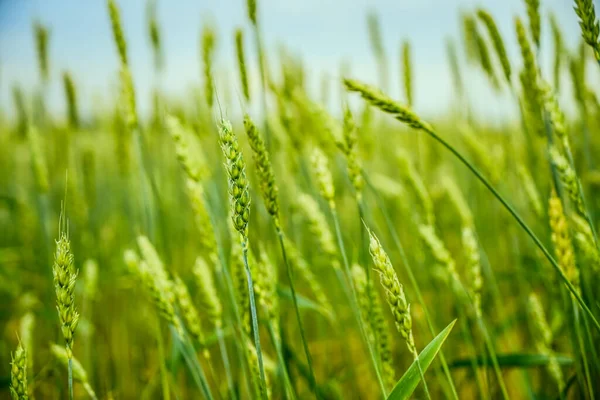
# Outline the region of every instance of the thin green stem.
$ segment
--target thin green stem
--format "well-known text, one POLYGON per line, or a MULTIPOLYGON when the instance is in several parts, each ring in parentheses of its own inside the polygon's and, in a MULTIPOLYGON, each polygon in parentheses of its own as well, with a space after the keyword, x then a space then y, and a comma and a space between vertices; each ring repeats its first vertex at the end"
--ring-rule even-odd
POLYGON ((260 337, 258 324, 258 320, 255 301, 254 288, 251 272, 248 262, 248 246, 247 237, 242 237, 243 260, 246 273, 250 304, 252 324, 254 342, 257 354, 260 378, 260 382, 261 394, 264 400, 267 399, 266 387, 267 388, 265 376, 262 352, 260 341, 260 337))
POLYGON ((285 249, 283 232, 282 231, 278 224, 276 224, 276 229, 282 253, 283 260, 286 267, 287 275, 291 291, 295 312, 301 336, 303 347, 307 361, 311 378, 311 389, 316 397, 316 380, 312 363, 312 359, 310 353, 307 342, 305 332, 300 313, 296 295, 295 286, 293 280, 293 273, 292 268, 287 258, 287 254, 285 249))
POLYGON ((69 357, 68 362, 68 383, 69 399, 72 400, 74 399, 73 382, 73 372, 72 361, 72 357, 69 357))
POLYGON ((577 300, 583 310, 589 315, 597 329, 600 331, 600 324, 575 288, 571 283, 550 253, 535 234, 524 221, 516 211, 499 193, 480 172, 453 147, 447 142, 435 133, 434 129, 422 129, 435 140, 441 144, 463 163, 484 185, 508 211, 528 235, 534 242, 551 264, 559 275, 569 290, 577 300))
POLYGON ((335 207, 330 204, 330 209, 333 219, 339 248, 342 255, 343 262, 347 281, 352 294, 351 299, 351 303, 355 314, 358 320, 359 326, 363 339, 367 345, 373 365, 375 369, 376 375, 383 397, 387 397, 387 393, 385 387, 372 346, 367 336, 362 316, 359 309, 356 291, 352 282, 350 269, 343 242, 339 221, 335 207))

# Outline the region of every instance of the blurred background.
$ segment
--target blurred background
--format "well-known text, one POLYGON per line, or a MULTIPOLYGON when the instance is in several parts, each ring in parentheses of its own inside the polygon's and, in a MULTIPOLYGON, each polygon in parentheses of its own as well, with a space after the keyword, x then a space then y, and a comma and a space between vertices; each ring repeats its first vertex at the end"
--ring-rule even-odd
MULTIPOLYGON (((332 89, 327 104, 338 109, 337 88, 342 64, 351 74, 371 83, 377 83, 377 65, 369 41, 366 15, 375 14, 379 19, 389 69, 388 91, 397 98, 400 93, 400 53, 402 40, 409 39, 412 46, 415 81, 415 109, 428 116, 442 112, 455 101, 447 59, 446 38, 453 38, 457 44, 461 43, 461 13, 483 6, 493 15, 504 38, 511 61, 517 66, 521 61, 514 29, 514 15, 525 15, 524 2, 520 0, 352 0, 261 0, 259 4, 259 17, 267 54, 274 55, 283 47, 301 57, 309 72, 308 87, 318 99, 325 85, 332 89)), ((65 0, 57 1, 35 0, 16 1, 0 0, 0 103, 3 110, 14 113, 10 87, 17 83, 30 94, 39 82, 32 24, 36 20, 50 28, 49 52, 51 81, 46 99, 52 112, 64 112, 66 106, 62 90, 61 73, 70 70, 80 92, 80 108, 84 117, 94 106, 92 101, 109 107, 118 90, 118 62, 104 0, 65 0)), ((148 31, 148 0, 127 0, 120 4, 141 114, 147 114, 151 107, 151 89, 158 84, 168 96, 178 97, 201 85, 200 36, 202 26, 210 22, 218 32, 215 65, 217 85, 221 96, 238 96, 239 91, 234 50, 234 28, 248 26, 244 0, 180 0, 172 2, 156 0, 156 9, 164 54, 164 71, 156 77, 148 31)), ((575 49, 580 37, 577 19, 569 0, 544 0, 541 5, 543 28, 540 61, 543 71, 552 69, 552 41, 548 21, 549 13, 554 13, 561 27, 567 49, 575 49)), ((516 109, 508 94, 494 95, 481 70, 471 69, 464 78, 475 113, 483 114, 492 122, 501 122, 508 116, 517 116, 516 109)), ((248 66, 256 84, 258 75, 252 47, 248 40, 248 66)), ((573 108, 570 87, 561 92, 567 111, 573 108)), ((590 83, 597 82, 597 74, 592 75, 590 83)), ((227 110, 236 115, 240 110, 227 110)))

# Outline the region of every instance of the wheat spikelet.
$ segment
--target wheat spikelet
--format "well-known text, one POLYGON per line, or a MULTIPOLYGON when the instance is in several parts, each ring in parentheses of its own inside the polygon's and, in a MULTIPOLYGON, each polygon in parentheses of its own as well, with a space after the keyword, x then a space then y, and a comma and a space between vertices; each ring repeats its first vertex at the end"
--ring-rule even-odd
POLYGON ((108 7, 109 9, 109 13, 114 40, 117 47, 118 53, 121 63, 121 64, 126 65, 128 64, 127 50, 127 45, 125 37, 123 32, 120 14, 120 12, 116 3, 114 0, 107 0, 108 7))
POLYGON ((561 67, 562 67, 565 49, 562 32, 561 32, 559 24, 553 12, 550 16, 550 24, 552 33, 554 49, 553 70, 553 79, 554 77, 553 86, 556 88, 557 92, 560 88, 561 67))
POLYGON ((413 88, 412 81, 413 83, 411 64, 411 49, 409 41, 404 41, 402 45, 402 55, 403 73, 404 91, 406 100, 409 107, 413 107, 413 88))
POLYGON ((468 39, 467 49, 472 53, 470 57, 478 62, 486 75, 495 89, 499 89, 499 83, 494 71, 486 42, 479 32, 477 26, 475 18, 469 15, 465 15, 463 19, 465 34, 468 39))
POLYGON ((244 127, 249 140, 250 145, 252 149, 261 191, 266 208, 268 212, 272 217, 277 227, 279 227, 279 205, 278 188, 276 184, 273 169, 265 143, 257 128, 247 113, 244 117, 244 127))
POLYGON ((245 266, 243 260, 243 252, 241 244, 238 240, 234 239, 239 235, 232 222, 227 226, 229 226, 231 238, 230 267, 231 269, 236 300, 239 306, 242 328, 248 335, 251 333, 250 316, 250 300, 247 285, 247 278, 245 270, 245 266))
POLYGON ((243 242, 247 240, 248 232, 248 225, 250 214, 250 197, 248 185, 248 181, 246 177, 245 164, 238 142, 237 138, 233 132, 230 121, 222 120, 219 126, 219 134, 221 147, 226 160, 226 168, 228 176, 229 195, 230 201, 232 220, 235 228, 243 238, 243 242))
POLYGON ((491 14, 489 14, 485 9, 479 9, 476 14, 484 24, 492 41, 496 54, 500 62, 506 81, 510 86, 511 80, 511 66, 506 51, 503 39, 491 14))
POLYGON ((125 120, 126 125, 129 131, 133 131, 137 129, 139 125, 139 121, 137 111, 135 90, 130 70, 127 65, 123 64, 120 71, 120 81, 121 85, 120 100, 120 105, 122 114, 125 120))
POLYGON ((308 228, 312 236, 315 236, 320 245, 321 250, 330 261, 333 268, 337 269, 341 267, 338 258, 337 249, 333 235, 330 229, 325 216, 320 209, 316 201, 309 195, 303 193, 298 196, 298 206, 300 207, 308 221, 308 228))
POLYGON ((482 313, 482 302, 483 280, 480 255, 478 243, 473 226, 464 226, 462 229, 462 242, 467 265, 466 266, 469 273, 469 289, 475 311, 476 317, 481 317, 482 313))
POLYGON ((554 248, 557 261, 559 265, 569 280, 578 291, 580 291, 579 272, 575 263, 575 256, 570 236, 568 223, 564 213, 561 201, 554 190, 550 194, 548 213, 551 232, 551 237, 554 248))
POLYGON ((274 329, 276 337, 279 342, 279 306, 278 297, 276 292, 277 280, 277 272, 273 264, 270 260, 263 247, 261 247, 259 258, 253 265, 254 286, 256 299, 266 312, 268 318, 274 329))
POLYGON ((67 102, 68 118, 70 127, 73 129, 77 129, 79 126, 79 116, 77 104, 77 94, 75 85, 71 76, 69 72, 63 72, 63 80, 65 95, 67 102))
POLYGON ((316 179, 318 188, 321 195, 327 202, 329 206, 333 209, 335 208, 335 200, 334 202, 335 192, 332 175, 329 167, 329 163, 327 157, 320 148, 316 147, 312 150, 311 158, 311 162, 316 179))
POLYGON ((202 58, 204 70, 204 89, 206 101, 210 109, 213 104, 214 92, 212 67, 214 54, 215 42, 215 35, 214 30, 211 26, 207 25, 203 28, 201 40, 202 46, 202 58))
POLYGON ((201 250, 207 254, 209 260, 214 263, 216 268, 221 268, 218 262, 218 248, 214 228, 211 222, 206 203, 204 194, 204 190, 201 184, 191 179, 187 179, 186 182, 187 193, 191 203, 193 213, 195 218, 196 226, 198 230, 198 242, 201 246, 201 250))
POLYGON ((11 367, 10 388, 10 392, 13 400, 29 400, 27 381, 27 358, 28 358, 26 349, 23 347, 20 341, 14 354, 11 354, 11 367))
POLYGON ((526 30, 520 18, 516 17, 515 20, 515 28, 523 61, 523 70, 527 81, 531 86, 535 93, 536 101, 539 96, 540 90, 538 84, 538 68, 534 53, 528 38, 526 30))
POLYGON ((40 193, 47 193, 49 190, 49 180, 46 159, 42 145, 42 140, 37 129, 30 125, 27 130, 27 134, 31 155, 31 162, 37 188, 40 193))
POLYGON ((61 330, 64 336, 67 354, 70 359, 72 355, 74 333, 79 320, 79 314, 76 309, 74 303, 74 291, 76 280, 78 273, 74 266, 74 258, 71 252, 71 246, 63 213, 61 216, 59 238, 56 242, 56 248, 52 270, 56 296, 57 300, 57 309, 61 326, 61 330))
POLYGON ((241 28, 237 28, 235 32, 236 53, 241 84, 244 96, 247 101, 250 101, 250 92, 247 72, 245 58, 244 43, 243 36, 243 32, 241 28))
POLYGON ((544 106, 554 130, 554 132, 564 145, 569 146, 569 142, 566 130, 566 119, 564 114, 561 109, 556 96, 549 84, 546 82, 542 81, 541 85, 541 89, 543 97, 544 106))
POLYGON ((346 157, 348 174, 356 196, 359 201, 362 197, 362 190, 364 186, 364 181, 362 175, 361 167, 358 154, 358 140, 357 129, 351 112, 347 104, 344 107, 343 135, 341 140, 337 140, 336 144, 346 157))
POLYGON ((202 257, 197 257, 194 265, 193 272, 197 287, 201 306, 203 311, 212 325, 219 329, 222 327, 223 312, 221 302, 220 302, 214 282, 212 272, 209 266, 202 257))
POLYGON ((582 216, 586 216, 586 210, 582 199, 580 195, 579 188, 578 178, 575 172, 565 157, 560 152, 554 145, 549 151, 550 158, 552 163, 556 168, 560 176, 561 182, 566 191, 578 214, 582 216))
POLYGON ((527 13, 529 22, 529 26, 534 43, 536 48, 540 49, 541 23, 541 18, 539 9, 540 5, 540 0, 525 0, 527 13))
POLYGON ((433 226, 429 225, 421 225, 418 227, 420 236, 427 246, 437 263, 445 268, 450 278, 452 284, 460 284, 460 279, 456 269, 456 264, 453 258, 445 246, 442 240, 438 236, 433 226))
POLYGON ((570 219, 574 234, 573 237, 575 242, 585 258, 590 261, 591 267, 596 274, 600 271, 600 253, 595 245, 593 233, 588 222, 584 219, 576 215, 572 215, 570 219))
POLYGON ((175 147, 177 159, 178 159, 187 176, 191 179, 198 182, 204 177, 207 176, 206 168, 201 157, 193 156, 190 151, 190 145, 189 141, 191 137, 190 133, 185 129, 180 120, 176 117, 168 114, 165 119, 165 123, 168 131, 173 139, 175 147))
MULTIPOLYGON (((200 345, 204 346, 204 337, 201 326, 200 317, 198 311, 194 305, 186 285, 179 276, 175 275, 173 282, 173 289, 180 312, 184 322, 188 329, 188 331, 191 335, 200 345)), ((205 358, 210 358, 207 349, 204 353, 205 358)))

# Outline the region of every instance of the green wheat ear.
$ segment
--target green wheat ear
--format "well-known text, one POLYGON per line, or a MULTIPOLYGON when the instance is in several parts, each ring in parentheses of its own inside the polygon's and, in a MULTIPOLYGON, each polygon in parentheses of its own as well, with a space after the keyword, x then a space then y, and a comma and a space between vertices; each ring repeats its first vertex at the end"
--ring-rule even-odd
POLYGON ((49 79, 49 71, 48 50, 49 32, 48 28, 43 25, 39 22, 34 23, 34 31, 37 53, 38 61, 38 65, 42 81, 47 82, 49 79))
POLYGON ((505 79, 510 86, 511 80, 511 66, 506 51, 503 39, 492 16, 486 10, 480 9, 477 12, 478 18, 482 21, 486 28, 491 39, 497 56, 501 64, 505 79))
POLYGON ((205 95, 206 101, 209 107, 212 107, 214 98, 213 71, 213 61, 216 41, 214 29, 210 25, 206 25, 203 29, 201 39, 202 55, 202 59, 204 70, 204 75, 205 95))
POLYGON ((574 9, 579 19, 579 23, 584 41, 594 50, 594 54, 597 61, 600 62, 600 45, 599 41, 600 27, 597 19, 596 18, 595 8, 592 0, 574 0, 575 4, 574 9))
POLYGON ((235 32, 236 53, 241 84, 246 101, 250 101, 250 92, 248 80, 248 76, 246 66, 244 46, 244 41, 243 32, 241 28, 237 28, 235 32))
POLYGON ((77 101, 77 95, 76 88, 71 75, 69 72, 63 72, 63 79, 66 101, 67 99, 68 118, 70 127, 73 129, 77 129, 79 126, 79 115, 77 101))

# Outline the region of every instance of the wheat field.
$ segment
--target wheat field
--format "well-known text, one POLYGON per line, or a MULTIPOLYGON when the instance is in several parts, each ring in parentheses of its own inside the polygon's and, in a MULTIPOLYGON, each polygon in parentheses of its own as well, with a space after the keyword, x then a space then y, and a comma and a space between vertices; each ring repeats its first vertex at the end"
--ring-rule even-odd
MULTIPOLYGON (((11 82, 13 105, 0 119, 0 399, 80 399, 593 399, 600 395, 600 247, 597 236, 600 186, 600 103, 595 85, 600 65, 599 25, 592 0, 574 0, 570 18, 579 22, 580 45, 570 49, 555 15, 540 11, 540 0, 524 0, 525 15, 514 15, 513 31, 500 33, 494 16, 484 8, 473 8, 456 15, 463 34, 447 40, 446 66, 452 78, 453 106, 427 119, 414 105, 420 94, 414 78, 422 72, 414 60, 415 48, 408 39, 398 43, 396 58, 386 53, 378 14, 365 14, 365 29, 377 67, 377 82, 368 82, 344 67, 330 78, 322 94, 310 90, 311 70, 300 54, 266 51, 260 1, 239 2, 246 21, 225 37, 208 22, 198 29, 202 86, 176 98, 154 89, 149 113, 140 112, 139 79, 131 66, 131 53, 118 0, 106 0, 104 17, 111 28, 118 61, 118 92, 107 105, 81 112, 82 94, 70 71, 53 71, 50 26, 32 23, 40 85, 33 91, 23 90, 18 82, 11 82), (469 99, 470 73, 481 73, 492 94, 510 99, 515 117, 490 124, 469 99), (226 80, 214 58, 222 41, 231 41, 235 49, 226 80), (48 84, 58 79, 64 87, 65 114, 55 113, 48 99, 48 84), (397 73, 401 94, 388 84, 391 73, 397 73), (552 69, 541 68, 541 58, 552 60, 552 69), (542 31, 553 41, 541 49, 542 31), (518 48, 518 57, 509 57, 508 48, 518 48)), ((156 4, 149 0, 146 27, 155 75, 163 74, 166 50, 156 4)))

